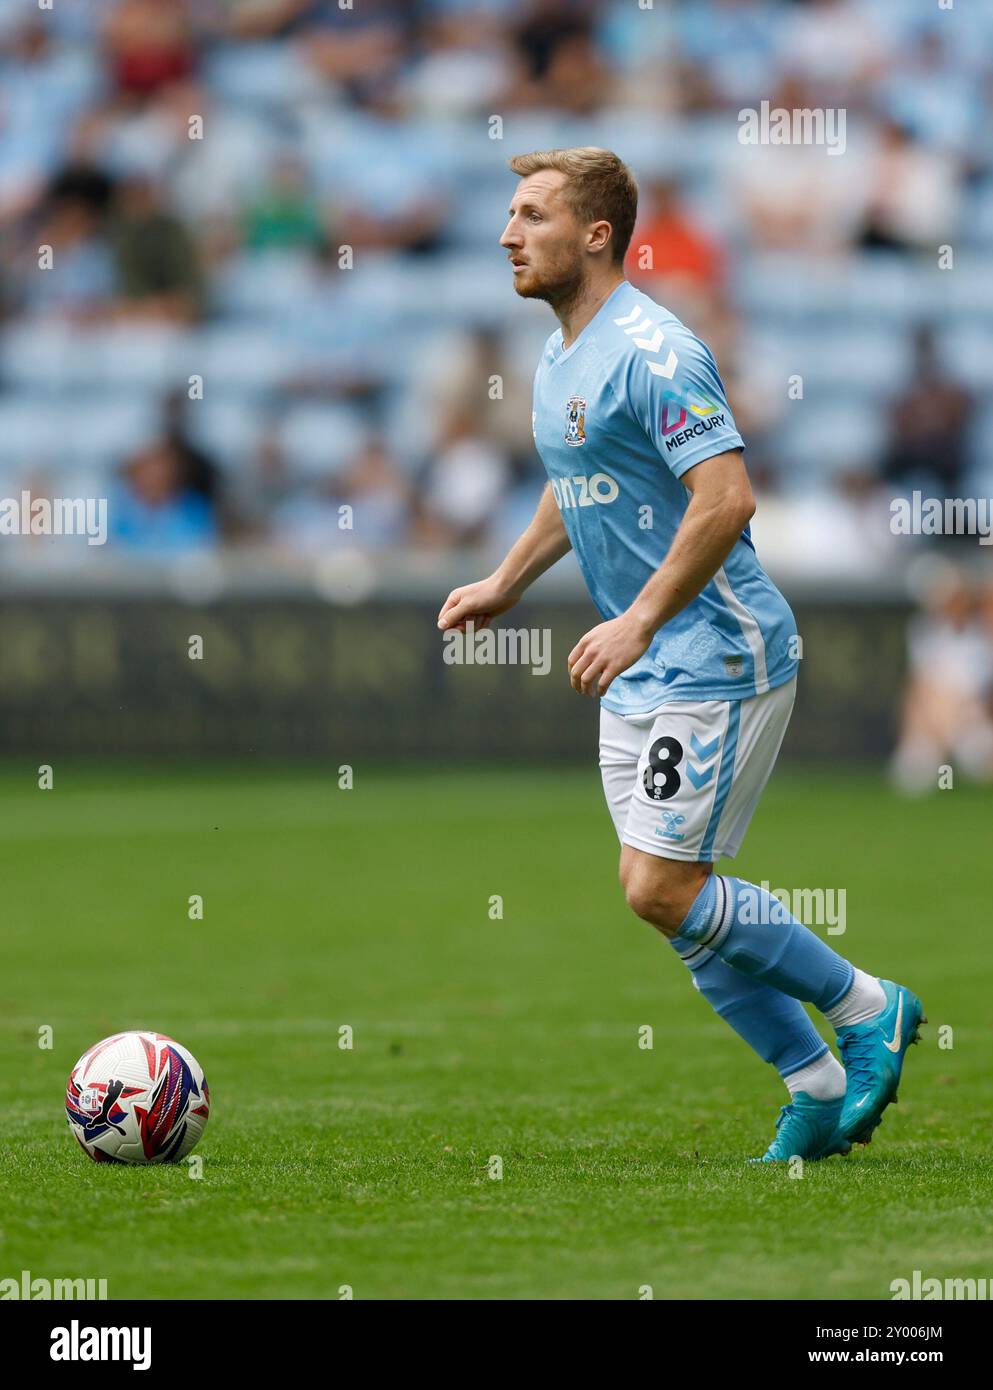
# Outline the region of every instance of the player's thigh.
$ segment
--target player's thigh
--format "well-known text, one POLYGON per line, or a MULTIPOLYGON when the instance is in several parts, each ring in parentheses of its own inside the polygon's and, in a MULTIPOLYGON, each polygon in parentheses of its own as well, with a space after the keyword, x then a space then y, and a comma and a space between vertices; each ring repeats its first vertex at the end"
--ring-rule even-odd
POLYGON ((761 796, 775 765, 788 725, 796 695, 796 677, 782 685, 742 703, 735 770, 719 820, 715 828, 712 859, 736 856, 761 796))
POLYGON ((638 765, 644 742, 645 729, 600 705, 599 763, 604 793, 619 841, 622 837, 638 770, 638 765))
POLYGON ((676 860, 712 862, 736 854, 760 794, 771 772, 787 726, 795 693, 795 681, 743 701, 674 702, 661 708, 646 732, 622 837, 623 843, 647 854, 676 860))

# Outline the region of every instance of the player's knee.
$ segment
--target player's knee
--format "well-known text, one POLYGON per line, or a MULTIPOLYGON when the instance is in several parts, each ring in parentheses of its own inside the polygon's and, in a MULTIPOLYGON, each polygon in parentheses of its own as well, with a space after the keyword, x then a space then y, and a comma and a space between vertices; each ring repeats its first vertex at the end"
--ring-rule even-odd
POLYGON ((694 875, 668 873, 661 867, 634 865, 622 869, 622 884, 628 906, 639 917, 655 926, 667 936, 672 936, 678 931, 699 889, 699 883, 694 875))

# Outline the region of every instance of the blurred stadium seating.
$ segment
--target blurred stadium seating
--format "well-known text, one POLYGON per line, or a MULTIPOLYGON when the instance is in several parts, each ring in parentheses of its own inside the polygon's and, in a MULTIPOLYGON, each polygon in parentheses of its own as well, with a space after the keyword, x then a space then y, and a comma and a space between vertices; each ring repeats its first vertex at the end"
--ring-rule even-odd
MULTIPOLYGON (((898 0, 652 4, 542 0, 365 0, 349 12, 332 0, 88 0, 34 13, 12 0, 0 7, 0 230, 5 248, 0 339, 0 489, 140 488, 136 457, 166 436, 182 442, 172 487, 197 491, 217 524, 173 532, 174 548, 289 547, 311 536, 307 508, 316 488, 326 507, 365 497, 369 527, 321 530, 323 546, 499 547, 523 520, 542 483, 539 461, 503 414, 522 411, 538 350, 555 323, 546 306, 516 300, 498 242, 514 181, 505 161, 516 150, 590 143, 613 147, 632 164, 642 186, 642 209, 627 272, 713 344, 750 446, 754 478, 777 521, 761 533, 770 568, 789 559, 789 520, 822 501, 834 524, 858 526, 857 508, 881 512, 902 474, 893 460, 901 402, 928 390, 912 340, 929 325, 948 400, 958 399, 954 477, 960 495, 993 490, 993 121, 993 11, 898 0), (737 110, 777 96, 793 105, 846 104, 846 151, 745 149, 737 140, 737 110), (480 367, 518 385, 485 410, 461 365, 481 350, 480 367), (461 512, 437 505, 448 475, 459 478, 461 512), (646 238, 656 256, 651 273, 638 268, 646 238), (940 245, 954 249, 954 268, 939 269, 940 245), (52 269, 38 269, 39 246, 52 246, 52 269), (802 399, 788 397, 787 380, 800 376, 802 399)), ((113 532, 110 544, 153 559, 161 530, 113 532)), ((6 546, 0 565, 17 566, 20 548, 6 546)))

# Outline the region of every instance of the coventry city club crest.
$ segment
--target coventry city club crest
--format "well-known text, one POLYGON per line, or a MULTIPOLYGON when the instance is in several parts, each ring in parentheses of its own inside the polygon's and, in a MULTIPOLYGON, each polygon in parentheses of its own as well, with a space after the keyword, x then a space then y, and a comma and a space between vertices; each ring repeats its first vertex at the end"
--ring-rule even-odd
POLYGON ((566 402, 566 428, 564 438, 566 443, 571 446, 578 447, 586 442, 585 421, 586 400, 578 396, 573 396, 566 402))

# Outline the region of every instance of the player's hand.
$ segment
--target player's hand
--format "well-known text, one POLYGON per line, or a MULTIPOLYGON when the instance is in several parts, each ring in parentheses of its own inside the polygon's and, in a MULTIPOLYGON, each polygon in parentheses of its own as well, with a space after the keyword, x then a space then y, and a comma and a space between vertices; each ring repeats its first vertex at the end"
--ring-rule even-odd
POLYGON ((488 627, 492 618, 508 610, 520 596, 510 591, 494 577, 490 577, 484 580, 454 589, 443 604, 438 616, 438 628, 465 632, 466 621, 472 620, 476 631, 488 627))
POLYGON ((600 624, 584 635, 570 653, 567 662, 572 686, 577 692, 595 697, 604 694, 615 677, 630 668, 646 651, 654 634, 648 631, 629 614, 624 614, 620 617, 600 624))

